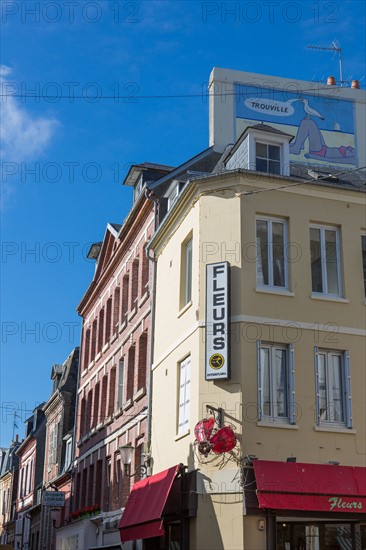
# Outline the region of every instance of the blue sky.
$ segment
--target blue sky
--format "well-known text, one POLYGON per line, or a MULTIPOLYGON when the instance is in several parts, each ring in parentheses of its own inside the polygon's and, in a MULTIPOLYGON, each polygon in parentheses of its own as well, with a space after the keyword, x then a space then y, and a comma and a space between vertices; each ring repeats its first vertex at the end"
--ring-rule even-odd
POLYGON ((208 103, 200 95, 214 66, 306 80, 320 80, 331 74, 338 76, 338 60, 328 53, 320 53, 305 49, 308 43, 330 45, 335 38, 343 47, 344 77, 359 78, 365 86, 364 31, 365 7, 362 1, 234 2, 163 1, 155 0, 131 2, 102 0, 72 2, 3 0, 1 4, 2 29, 1 58, 1 93, 28 96, 0 98, 2 114, 1 255, 1 446, 7 446, 12 438, 13 411, 19 414, 17 433, 24 437, 22 422, 35 405, 49 398, 51 390, 51 364, 63 362, 80 340, 80 320, 75 310, 93 276, 93 263, 84 258, 90 242, 102 240, 107 222, 121 223, 131 206, 131 190, 120 185, 131 163, 147 161, 177 165, 208 146, 208 103), (168 98, 163 96, 192 94, 199 97, 168 98))

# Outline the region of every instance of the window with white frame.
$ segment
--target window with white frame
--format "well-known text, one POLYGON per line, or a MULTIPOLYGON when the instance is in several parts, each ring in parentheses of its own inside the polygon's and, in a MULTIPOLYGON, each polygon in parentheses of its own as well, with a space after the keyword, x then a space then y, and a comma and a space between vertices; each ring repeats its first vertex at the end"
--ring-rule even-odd
POLYGON ((192 237, 190 237, 182 244, 181 257, 181 277, 180 300, 180 307, 182 308, 190 302, 192 298, 192 237))
POLYGON ((179 395, 178 418, 178 435, 185 433, 189 429, 190 413, 190 371, 191 357, 189 356, 179 363, 179 395))
POLYGON ((141 175, 137 183, 134 188, 134 203, 138 199, 142 191, 144 184, 143 175, 141 175))
POLYGON ((112 461, 111 457, 107 457, 106 460, 106 482, 108 487, 112 486, 111 485, 112 480, 111 475, 112 470, 111 469, 112 465, 112 461))
POLYGON ((179 182, 176 182, 176 183, 172 188, 166 198, 167 198, 167 210, 169 211, 172 207, 176 201, 179 195, 180 186, 179 182))
POLYGON ((56 463, 57 461, 57 455, 58 433, 58 424, 54 422, 54 423, 49 426, 49 445, 48 460, 48 464, 49 466, 56 463))
POLYGON ((350 372, 349 351, 320 350, 315 346, 316 403, 317 425, 340 425, 348 428, 352 428, 352 400, 351 393, 350 372))
POLYGON ((118 408, 122 408, 124 401, 124 372, 125 368, 124 364, 124 360, 123 358, 119 361, 118 370, 118 393, 117 400, 118 408))
POLYGON ((281 175, 281 148, 279 145, 275 145, 267 143, 262 143, 257 141, 255 153, 256 153, 256 170, 260 172, 265 172, 267 173, 281 175))
POLYGON ((294 363, 293 359, 294 351, 293 345, 267 344, 257 340, 258 384, 258 420, 264 420, 288 422, 292 424, 296 423, 294 401, 295 394, 294 387, 294 363))
POLYGON ((361 235, 361 242, 362 254, 363 270, 364 290, 364 295, 366 299, 366 234, 362 234, 364 235, 361 235))
POLYGON ((71 437, 66 440, 65 455, 65 463, 64 468, 65 472, 71 465, 72 461, 73 438, 71 437))
POLYGON ((263 286, 277 288, 288 288, 288 268, 286 255, 287 253, 287 224, 285 220, 264 217, 256 219, 256 232, 257 254, 256 264, 257 272, 257 286, 263 286))
POLYGON ((341 271, 340 252, 339 231, 337 228, 317 226, 310 226, 310 233, 311 270, 312 278, 312 291, 315 293, 340 296, 342 292, 341 287, 341 271))

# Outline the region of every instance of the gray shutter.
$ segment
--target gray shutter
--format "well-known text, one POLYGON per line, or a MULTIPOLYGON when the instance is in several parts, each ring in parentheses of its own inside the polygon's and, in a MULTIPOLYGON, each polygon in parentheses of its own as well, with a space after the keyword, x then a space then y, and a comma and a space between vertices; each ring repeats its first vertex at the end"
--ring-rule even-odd
POLYGON ((351 388, 350 365, 350 356, 349 351, 344 351, 344 372, 345 394, 345 400, 346 424, 347 428, 352 428, 352 401, 351 388))
POLYGON ((290 424, 296 424, 295 396, 295 384, 294 361, 294 344, 290 344, 289 347, 288 370, 289 390, 289 416, 290 424))
POLYGON ((315 378, 316 400, 316 422, 318 426, 320 423, 320 413, 319 386, 319 372, 318 359, 318 355, 319 351, 317 346, 315 346, 314 349, 314 356, 315 374, 315 378))
POLYGON ((262 375, 261 354, 261 340, 257 340, 256 344, 257 348, 257 364, 258 386, 258 394, 257 411, 258 421, 262 420, 262 375))

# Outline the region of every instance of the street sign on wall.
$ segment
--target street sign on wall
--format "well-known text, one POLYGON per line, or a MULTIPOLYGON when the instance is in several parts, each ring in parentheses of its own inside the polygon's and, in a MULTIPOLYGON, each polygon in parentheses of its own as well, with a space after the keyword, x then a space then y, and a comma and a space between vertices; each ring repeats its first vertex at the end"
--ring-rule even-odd
POLYGON ((43 492, 43 497, 42 502, 44 506, 61 507, 65 506, 65 494, 64 492, 52 491, 47 491, 43 492))
POLYGON ((230 321, 229 262, 220 262, 206 265, 206 326, 205 331, 206 353, 205 378, 209 380, 226 379, 230 378, 230 358, 229 323, 230 321))

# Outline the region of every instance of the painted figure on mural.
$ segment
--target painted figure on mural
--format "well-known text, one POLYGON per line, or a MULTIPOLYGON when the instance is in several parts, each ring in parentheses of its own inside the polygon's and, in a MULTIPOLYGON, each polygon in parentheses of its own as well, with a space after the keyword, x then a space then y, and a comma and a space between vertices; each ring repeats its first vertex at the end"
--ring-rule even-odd
POLYGON ((304 110, 306 114, 305 118, 300 122, 294 142, 290 146, 290 154, 298 155, 303 150, 306 139, 308 139, 309 148, 309 152, 304 155, 307 159, 329 160, 329 162, 338 162, 344 164, 355 164, 355 149, 350 146, 330 147, 326 145, 324 138, 317 124, 311 117, 317 117, 324 121, 323 115, 311 107, 310 108, 308 99, 301 98, 299 99, 304 105, 304 110))

